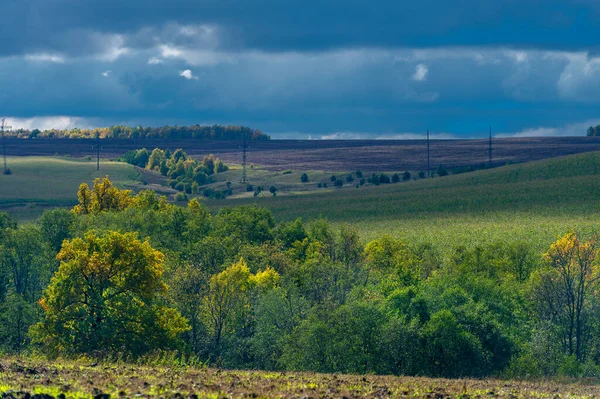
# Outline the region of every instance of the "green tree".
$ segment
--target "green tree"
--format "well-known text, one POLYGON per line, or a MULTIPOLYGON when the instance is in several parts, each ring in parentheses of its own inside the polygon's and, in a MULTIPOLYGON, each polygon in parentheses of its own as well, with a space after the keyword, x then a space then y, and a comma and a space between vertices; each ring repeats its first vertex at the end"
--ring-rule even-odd
POLYGON ((307 173, 303 173, 300 178, 301 182, 305 183, 309 181, 309 179, 307 173))
POLYGON ((162 278, 164 270, 162 253, 152 248, 147 241, 141 242, 134 233, 124 233, 110 232, 103 237, 90 232, 83 237, 65 243, 57 258, 62 262, 40 302, 45 318, 32 329, 33 338, 50 355, 95 354, 123 352, 130 355, 137 356, 152 350, 178 347, 180 334, 189 329, 187 322, 177 310, 161 305, 161 298, 168 289, 162 278))

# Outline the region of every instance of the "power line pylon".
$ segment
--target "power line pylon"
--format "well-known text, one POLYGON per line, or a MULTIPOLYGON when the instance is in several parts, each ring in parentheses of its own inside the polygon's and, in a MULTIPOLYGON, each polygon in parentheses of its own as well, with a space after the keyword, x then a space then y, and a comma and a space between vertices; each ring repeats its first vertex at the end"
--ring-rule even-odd
POLYGON ((100 148, 101 150, 100 141, 100 136, 98 131, 96 134, 96 142, 95 147, 93 144, 92 148, 95 148, 97 157, 97 171, 99 171, 100 159, 100 148))
POLYGON ((489 128, 489 133, 488 152, 488 157, 489 165, 491 168, 492 164, 492 134, 491 125, 489 128))
POLYGON ((427 131, 427 172, 427 176, 428 178, 431 177, 430 164, 430 139, 429 128, 427 131))
POLYGON ((4 175, 8 174, 8 171, 6 157, 6 147, 5 128, 6 130, 10 130, 13 128, 10 126, 5 125, 5 118, 2 118, 1 121, 0 128, 2 136, 3 153, 4 171, 4 175))
POLYGON ((242 174, 241 178, 240 183, 244 184, 248 184, 247 173, 246 166, 247 156, 247 152, 249 148, 247 145, 247 140, 245 136, 244 138, 242 150, 242 174))

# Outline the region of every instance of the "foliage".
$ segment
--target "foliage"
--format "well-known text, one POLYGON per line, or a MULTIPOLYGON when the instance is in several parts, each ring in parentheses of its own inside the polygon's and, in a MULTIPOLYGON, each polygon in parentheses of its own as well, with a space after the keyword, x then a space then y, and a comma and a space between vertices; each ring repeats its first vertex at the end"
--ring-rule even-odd
POLYGON ((76 238, 64 244, 58 255, 61 264, 40 302, 45 314, 44 319, 33 328, 34 339, 40 344, 45 352, 54 356, 62 354, 89 354, 118 351, 137 356, 158 348, 177 348, 179 335, 189 328, 185 319, 174 309, 160 304, 160 296, 165 294, 167 287, 162 278, 164 255, 152 248, 147 241, 141 242, 133 232, 123 234, 112 232, 102 236, 87 232, 83 238, 76 238))
POLYGON ((116 125, 112 127, 88 129, 81 129, 77 128, 61 130, 57 129, 50 129, 41 131, 37 129, 30 130, 24 129, 19 129, 9 133, 19 138, 55 138, 59 139, 64 138, 96 138, 98 134, 100 138, 123 139, 185 139, 238 140, 244 139, 253 140, 268 140, 271 138, 258 129, 252 129, 247 127, 237 126, 223 126, 219 125, 207 126, 194 125, 188 126, 165 126, 156 128, 139 126, 135 127, 116 125))

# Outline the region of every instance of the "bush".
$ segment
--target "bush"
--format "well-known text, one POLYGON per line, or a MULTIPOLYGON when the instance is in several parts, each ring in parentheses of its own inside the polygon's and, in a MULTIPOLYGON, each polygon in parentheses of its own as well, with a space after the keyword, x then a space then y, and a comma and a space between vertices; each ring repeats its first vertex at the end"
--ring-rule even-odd
POLYGON ((330 178, 330 181, 335 182, 337 179, 338 178, 334 175, 333 174, 330 178))
POLYGON ((271 186, 269 189, 269 191, 273 194, 271 195, 276 196, 276 194, 278 190, 275 186, 271 186))
POLYGON ((5 176, 6 175, 11 175, 12 173, 11 169, 9 168, 8 168, 3 172, 5 176))
POLYGON ((418 174, 419 178, 425 178, 426 175, 424 171, 419 171, 418 174))
POLYGON ((305 183, 309 181, 308 175, 305 173, 303 173, 300 178, 301 182, 305 183))
POLYGON ((406 171, 403 173, 402 180, 406 181, 410 180, 411 176, 411 173, 408 171, 406 171))
POLYGON ((364 178, 361 178, 359 181, 359 183, 361 186, 365 184, 366 182, 364 178))
POLYGON ((400 180, 400 178, 398 174, 396 173, 395 172, 392 176, 392 183, 398 183, 400 180))
POLYGON ((362 178, 363 176, 363 174, 361 170, 357 170, 355 173, 355 174, 358 178, 362 178))
POLYGON ((249 192, 255 191, 254 190, 254 189, 252 185, 250 184, 249 183, 246 187, 246 191, 249 192))
POLYGON ((354 180, 353 176, 351 175, 353 174, 348 174, 346 177, 346 181, 349 183, 353 182, 354 180))
POLYGON ((282 174, 283 175, 291 174, 293 172, 290 170, 285 170, 287 171, 283 171, 282 174))
POLYGON ((379 176, 379 182, 382 184, 389 184, 391 181, 389 176, 383 173, 379 176))
POLYGON ((446 168, 441 164, 439 164, 436 171, 436 174, 441 177, 449 175, 448 174, 448 172, 446 168))
POLYGON ((174 197, 175 201, 179 202, 186 201, 188 198, 186 194, 182 192, 177 192, 174 197))
POLYGON ((317 186, 318 188, 322 188, 322 183, 318 183, 317 186))
POLYGON ((334 183, 335 186, 338 187, 342 187, 344 183, 343 182, 342 180, 336 180, 334 183))

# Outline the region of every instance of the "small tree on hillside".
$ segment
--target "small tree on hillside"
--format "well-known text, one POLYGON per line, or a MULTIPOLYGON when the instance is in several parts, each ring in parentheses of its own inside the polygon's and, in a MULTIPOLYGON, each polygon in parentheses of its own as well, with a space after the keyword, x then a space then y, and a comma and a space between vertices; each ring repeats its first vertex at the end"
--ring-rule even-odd
POLYGON ((307 173, 304 173, 302 174, 300 179, 302 183, 305 183, 309 181, 309 179, 307 173))
POLYGON ((403 173, 402 180, 407 181, 411 179, 411 173, 408 171, 406 171, 403 173))
POLYGON ((439 164, 436 171, 436 174, 441 177, 443 176, 447 176, 448 174, 448 172, 446 168, 441 164, 439 164))

